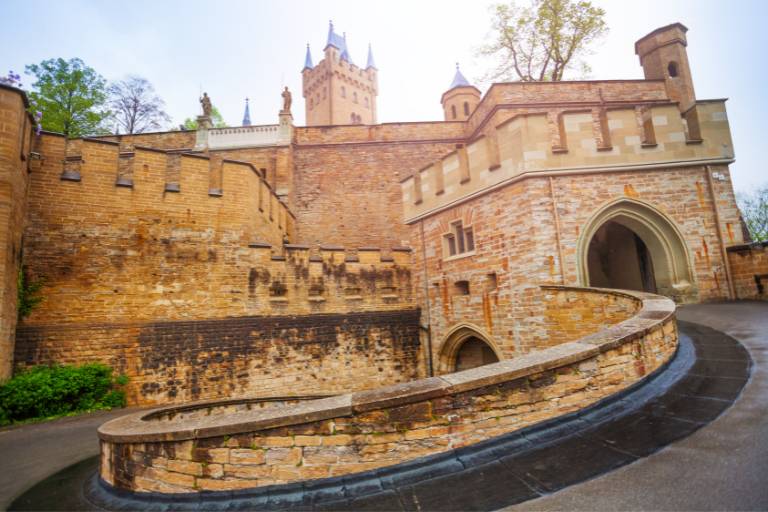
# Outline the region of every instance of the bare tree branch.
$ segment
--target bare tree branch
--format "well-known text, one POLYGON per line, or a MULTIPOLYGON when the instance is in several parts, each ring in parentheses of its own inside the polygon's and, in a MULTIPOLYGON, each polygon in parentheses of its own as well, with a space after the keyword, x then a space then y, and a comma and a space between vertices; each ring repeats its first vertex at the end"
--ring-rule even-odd
POLYGON ((155 93, 153 86, 146 79, 136 76, 129 76, 124 80, 111 84, 108 90, 110 99, 109 103, 113 119, 125 133, 131 134, 161 129, 163 123, 170 123, 170 118, 164 110, 164 102, 155 93))

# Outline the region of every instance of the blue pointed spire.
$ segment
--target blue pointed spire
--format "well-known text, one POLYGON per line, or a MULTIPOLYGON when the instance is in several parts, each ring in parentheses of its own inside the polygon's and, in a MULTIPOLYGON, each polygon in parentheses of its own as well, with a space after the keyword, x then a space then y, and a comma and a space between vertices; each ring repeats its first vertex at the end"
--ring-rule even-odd
POLYGON ((372 52, 371 44, 369 42, 368 51, 367 62, 366 69, 372 68, 377 70, 374 59, 372 52))
POLYGON ((339 50, 340 54, 339 55, 340 59, 348 62, 353 63, 347 46, 345 34, 341 36, 335 33, 332 21, 329 21, 329 29, 327 42, 325 48, 332 46, 339 50))
POLYGON ((458 65, 460 64, 456 63, 456 72, 452 82, 448 90, 458 87, 467 86, 471 86, 471 85, 461 72, 458 65))
POLYGON ((249 100, 247 97, 245 100, 246 102, 244 115, 242 123, 242 126, 251 126, 251 122, 249 108, 249 100))
POLYGON ((307 44, 307 48, 306 53, 304 67, 302 71, 306 69, 312 69, 313 67, 312 59, 309 44, 307 44))

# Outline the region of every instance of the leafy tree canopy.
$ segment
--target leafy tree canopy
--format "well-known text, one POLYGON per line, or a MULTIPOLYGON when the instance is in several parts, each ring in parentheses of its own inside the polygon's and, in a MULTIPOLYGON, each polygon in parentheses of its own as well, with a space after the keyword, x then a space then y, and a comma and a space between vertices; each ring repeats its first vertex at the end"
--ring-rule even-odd
POLYGON ((59 58, 46 60, 40 63, 26 66, 26 72, 35 76, 34 91, 30 93, 31 99, 36 102, 38 109, 43 112, 42 129, 62 133, 69 137, 79 137, 106 132, 102 123, 109 114, 105 106, 106 98, 106 80, 91 68, 85 65, 81 59, 73 58, 68 61, 59 58))
POLYGON ((566 71, 579 64, 583 73, 590 70, 582 58, 589 53, 589 46, 607 32, 604 10, 593 6, 588 0, 532 0, 528 6, 520 6, 513 1, 509 4, 498 4, 492 7, 492 29, 490 35, 491 42, 479 49, 479 55, 489 57, 495 63, 493 69, 489 70, 484 79, 494 81, 561 81, 566 71))
POLYGON ((146 79, 136 76, 129 76, 125 79, 111 84, 108 88, 109 101, 108 105, 111 111, 111 118, 117 123, 118 127, 123 133, 131 134, 161 129, 164 124, 170 123, 170 117, 164 110, 164 101, 156 95, 152 84, 146 79))
POLYGON ((768 185, 749 193, 741 194, 738 197, 738 202, 742 215, 753 241, 761 242, 768 241, 768 185))
MULTIPOLYGON (((222 128, 227 126, 227 125, 222 116, 216 107, 212 105, 211 114, 211 120, 215 128, 222 128)), ((184 130, 197 130, 198 126, 197 120, 192 118, 186 118, 181 126, 184 130)))

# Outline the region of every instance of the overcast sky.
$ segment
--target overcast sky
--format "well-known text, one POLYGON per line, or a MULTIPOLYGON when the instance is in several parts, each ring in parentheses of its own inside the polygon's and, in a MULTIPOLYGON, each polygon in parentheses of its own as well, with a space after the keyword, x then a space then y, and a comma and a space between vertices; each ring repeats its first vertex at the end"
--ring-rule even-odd
MULTIPOLYGON (((379 74, 379 122, 441 120, 440 96, 451 82, 457 60, 470 81, 483 74, 483 65, 473 55, 488 33, 490 2, 441 0, 319 1, 266 0, 205 2, 189 0, 117 1, 0 0, 0 70, 23 71, 24 65, 55 57, 79 57, 110 81, 135 73, 152 81, 175 125, 199 113, 198 94, 206 90, 229 124, 240 125, 246 96, 251 98, 251 119, 254 124, 276 124, 283 84, 293 91, 295 124, 304 125, 301 74, 307 42, 316 63, 321 58, 330 18, 339 33, 345 32, 354 62, 364 65, 369 41, 372 45, 379 74)), ((726 98, 738 161, 732 167, 736 190, 749 190, 768 183, 768 175, 761 150, 768 112, 764 91, 768 74, 765 69, 768 32, 764 25, 768 15, 768 1, 593 0, 607 11, 609 33, 588 60, 592 79, 643 78, 633 46, 634 41, 656 28, 679 20, 688 27, 688 50, 698 99, 726 98)), ((26 88, 33 79, 24 75, 26 88)))

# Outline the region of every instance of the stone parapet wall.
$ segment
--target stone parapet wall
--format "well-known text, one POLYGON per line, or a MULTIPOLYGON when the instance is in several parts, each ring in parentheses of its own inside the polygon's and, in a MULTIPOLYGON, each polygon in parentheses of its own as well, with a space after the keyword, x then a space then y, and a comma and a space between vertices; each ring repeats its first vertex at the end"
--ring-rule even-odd
POLYGON ((214 166, 208 158, 138 148, 123 154, 116 144, 84 140, 67 142, 62 137, 42 136, 43 167, 31 175, 28 215, 29 226, 25 234, 25 260, 32 277, 45 282, 41 294, 46 298, 28 320, 28 324, 93 321, 121 321, 145 319, 209 318, 260 313, 269 308, 267 288, 248 275, 267 269, 274 264, 276 274, 286 274, 285 262, 271 263, 270 244, 281 251, 283 240, 291 237, 294 230, 293 216, 251 165, 222 159, 214 166))
POLYGON ((460 203, 487 191, 536 174, 560 174, 612 172, 622 169, 650 168, 661 165, 672 166, 702 163, 730 163, 734 156, 724 101, 711 101, 698 104, 697 139, 691 139, 689 125, 674 104, 650 106, 629 104, 599 111, 587 110, 526 112, 516 115, 497 125, 488 128, 487 133, 424 167, 412 169, 401 180, 403 213, 406 224, 460 203))
POLYGON ((398 310, 304 315, 251 316, 225 319, 120 323, 85 323, 74 325, 23 326, 19 329, 16 350, 16 366, 40 364, 80 364, 96 361, 104 362, 130 378, 126 389, 129 405, 156 405, 206 399, 334 394, 412 380, 425 375, 418 323, 419 313, 415 308, 398 310))
POLYGON ((768 300, 768 242, 756 243, 728 247, 728 259, 737 299, 768 300))
MULTIPOLYGON (((108 485, 135 492, 190 493, 202 491, 225 491, 344 475, 386 466, 472 444, 583 408, 634 384, 669 360, 678 345, 673 302, 657 296, 629 292, 583 290, 585 300, 596 293, 630 296, 643 306, 634 317, 576 340, 520 357, 457 373, 387 387, 258 411, 244 411, 210 418, 203 423, 194 418, 157 422, 158 412, 140 412, 111 421, 100 428, 101 450, 101 477, 108 485)), ((560 316, 565 332, 573 320, 560 316)))

